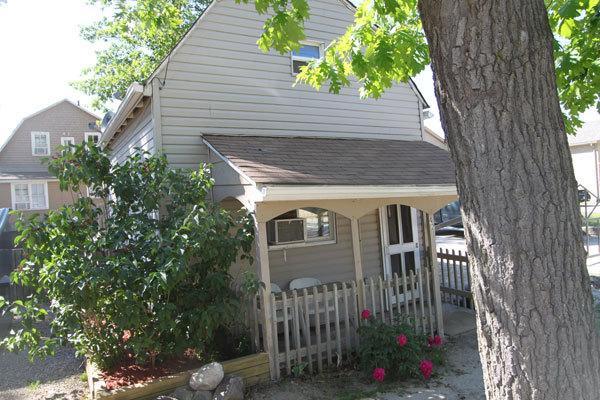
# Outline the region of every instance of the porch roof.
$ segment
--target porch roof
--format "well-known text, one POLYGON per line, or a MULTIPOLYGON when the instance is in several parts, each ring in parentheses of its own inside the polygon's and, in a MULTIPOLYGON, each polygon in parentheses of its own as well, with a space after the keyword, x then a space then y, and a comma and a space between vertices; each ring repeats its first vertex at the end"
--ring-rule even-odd
POLYGON ((228 160, 246 176, 257 184, 292 185, 350 185, 354 186, 375 185, 411 186, 455 185, 455 174, 453 164, 447 152, 429 143, 422 141, 347 139, 250 136, 204 135, 204 141, 215 151, 228 160))

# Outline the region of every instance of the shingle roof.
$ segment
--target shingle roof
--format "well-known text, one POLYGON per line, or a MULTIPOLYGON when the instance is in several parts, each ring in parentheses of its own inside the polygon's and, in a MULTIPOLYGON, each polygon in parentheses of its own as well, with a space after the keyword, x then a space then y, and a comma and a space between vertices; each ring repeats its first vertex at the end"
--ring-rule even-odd
POLYGON ((40 180, 57 179, 53 175, 46 171, 46 172, 41 171, 39 172, 12 172, 0 170, 0 181, 8 181, 31 180, 40 180))
POLYGON ((271 184, 336 185, 455 185, 454 167, 447 152, 429 143, 420 141, 345 139, 261 137, 241 136, 205 135, 204 139, 218 152, 225 157, 256 183, 271 184))

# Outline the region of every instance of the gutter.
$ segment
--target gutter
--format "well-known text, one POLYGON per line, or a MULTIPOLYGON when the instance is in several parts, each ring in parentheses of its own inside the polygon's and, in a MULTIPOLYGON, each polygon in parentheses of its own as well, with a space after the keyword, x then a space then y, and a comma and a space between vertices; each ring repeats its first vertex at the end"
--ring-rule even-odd
POLYGON ((142 84, 135 82, 129 86, 125 97, 119 106, 115 114, 102 134, 100 139, 100 143, 105 145, 108 144, 122 124, 132 111, 139 101, 144 95, 144 87, 142 84))

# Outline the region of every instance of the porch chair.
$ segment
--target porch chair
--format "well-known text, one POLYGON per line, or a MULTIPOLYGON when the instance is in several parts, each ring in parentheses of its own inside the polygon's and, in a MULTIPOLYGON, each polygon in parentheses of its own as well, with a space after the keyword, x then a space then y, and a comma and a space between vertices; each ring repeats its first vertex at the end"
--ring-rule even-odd
POLYGON ((308 278, 298 278, 291 281, 289 285, 289 290, 295 290, 307 288, 316 286, 321 285, 321 281, 319 279, 315 278, 310 278, 306 277, 308 278))

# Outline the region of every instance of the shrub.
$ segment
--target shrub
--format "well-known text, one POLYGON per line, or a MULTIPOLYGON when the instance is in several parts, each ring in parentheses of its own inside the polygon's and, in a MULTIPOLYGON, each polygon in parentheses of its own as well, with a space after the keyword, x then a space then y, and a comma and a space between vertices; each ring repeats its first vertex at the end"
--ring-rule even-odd
POLYGON ((405 319, 392 324, 387 324, 378 319, 368 310, 364 310, 361 314, 363 322, 358 329, 360 344, 358 350, 359 368, 367 374, 370 374, 375 381, 381 382, 389 377, 397 378, 421 377, 428 380, 435 366, 443 363, 443 345, 442 340, 439 336, 429 337, 423 334, 416 333, 413 327, 405 319))
POLYGON ((230 265, 240 257, 252 262, 249 253, 253 239, 252 223, 247 214, 235 216, 221 209, 208 199, 213 182, 206 166, 194 171, 169 169, 166 157, 146 154, 132 155, 121 164, 111 164, 107 155, 94 146, 84 144, 48 161, 49 170, 57 176, 62 190, 71 190, 80 194, 74 203, 49 212, 46 217, 34 216, 17 224, 21 234, 16 239, 25 250, 25 259, 11 277, 12 281, 32 288, 34 292, 29 298, 4 307, 21 319, 21 327, 0 343, 9 350, 27 349, 31 357, 52 354, 57 345, 69 342, 79 354, 88 356, 102 367, 110 367, 127 354, 141 363, 180 354, 189 347, 201 354, 210 351, 216 331, 226 328, 239 320, 239 298, 231 289, 230 265), (35 325, 47 316, 49 311, 51 315, 49 336, 45 336, 35 325), (82 194, 85 187, 91 188, 93 199, 82 194))

